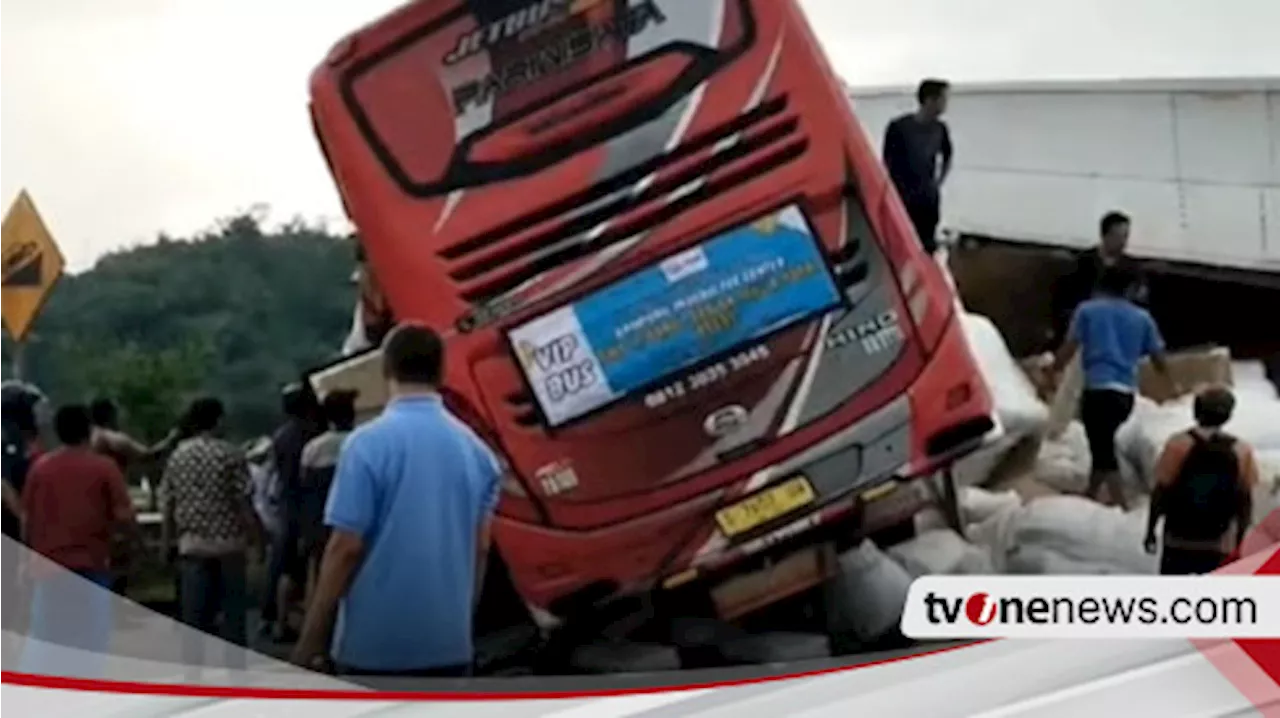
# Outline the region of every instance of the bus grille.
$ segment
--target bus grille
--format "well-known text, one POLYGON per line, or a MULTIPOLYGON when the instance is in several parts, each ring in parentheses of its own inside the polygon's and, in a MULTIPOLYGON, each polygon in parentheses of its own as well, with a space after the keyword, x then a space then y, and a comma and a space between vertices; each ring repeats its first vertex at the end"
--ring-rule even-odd
POLYGON ((808 149, 808 141, 799 128, 799 118, 787 112, 789 99, 784 95, 768 101, 718 127, 694 137, 674 149, 595 184, 571 196, 539 208, 485 232, 443 248, 438 254, 451 265, 449 276, 459 284, 461 298, 478 305, 505 294, 551 270, 586 257, 661 224, 703 202, 799 158, 808 149), (665 176, 654 181, 650 175, 665 171, 665 176), (693 158, 708 149, 713 151, 693 158))

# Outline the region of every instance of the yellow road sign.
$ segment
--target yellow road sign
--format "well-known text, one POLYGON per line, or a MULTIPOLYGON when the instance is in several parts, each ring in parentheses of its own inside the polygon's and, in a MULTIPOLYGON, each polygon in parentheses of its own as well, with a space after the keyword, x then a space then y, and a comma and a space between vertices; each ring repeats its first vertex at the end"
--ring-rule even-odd
POLYGON ((64 269, 64 258, 27 192, 23 189, 5 216, 1 230, 3 275, 0 284, 0 306, 3 316, 3 325, 17 342, 24 339, 64 269))

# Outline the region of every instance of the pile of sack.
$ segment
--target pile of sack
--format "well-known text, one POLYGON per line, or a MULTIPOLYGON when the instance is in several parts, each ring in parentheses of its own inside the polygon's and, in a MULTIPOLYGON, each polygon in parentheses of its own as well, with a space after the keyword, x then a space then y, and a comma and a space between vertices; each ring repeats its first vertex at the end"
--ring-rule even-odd
POLYGON ((912 579, 927 575, 1045 574, 1050 575, 1128 575, 1157 573, 1157 559, 1143 550, 1146 516, 1145 507, 1128 513, 1078 497, 1054 496, 1035 499, 1024 503, 1017 491, 994 492, 966 486, 960 493, 962 516, 966 523, 966 538, 947 528, 929 528, 911 540, 883 549, 868 540, 840 556, 840 573, 825 586, 829 628, 834 635, 847 636, 859 643, 872 643, 896 632, 912 579))
POLYGON ((1145 552, 1143 545, 1147 515, 1146 506, 1127 512, 1076 496, 1056 496, 1035 499, 1016 511, 999 514, 969 530, 970 538, 988 547, 998 573, 1021 574, 1114 575, 1153 574, 1157 572, 1157 558, 1145 552))
POLYGON ((980 486, 991 480, 998 466, 1020 442, 1044 432, 1049 420, 1049 407, 1038 398, 1036 388, 1010 352, 1000 332, 987 317, 966 312, 960 315, 962 327, 984 380, 992 394, 997 429, 983 447, 956 463, 953 468, 957 484, 963 486, 980 486))
MULTIPOLYGON (((1083 425, 1077 420, 1071 420, 1059 436, 1044 438, 1040 445, 1033 472, 1036 481, 1060 493, 1082 493, 1087 489, 1091 466, 1089 446, 1083 425)), ((1120 448, 1123 484, 1130 490, 1129 497, 1149 493, 1151 472, 1145 470, 1134 463, 1125 460, 1123 448, 1120 448)), ((1150 401, 1139 397, 1139 403, 1150 401)))
MULTIPOLYGON (((1158 573, 1158 558, 1143 549, 1148 515, 1146 504, 1157 457, 1170 436, 1194 426, 1191 396, 1160 404, 1139 396, 1133 414, 1117 435, 1122 472, 1134 510, 1126 511, 1077 496, 1086 489, 1091 468, 1088 444, 1082 424, 1043 401, 1027 370, 1012 357, 998 329, 985 317, 961 311, 962 326, 992 396, 998 426, 983 447, 954 466, 965 537, 950 529, 940 511, 928 510, 916 516, 916 538, 882 550, 869 540, 841 557, 841 574, 828 585, 828 610, 835 630, 869 643, 896 630, 911 580, 922 575, 1040 574, 1052 575, 1138 575, 1158 573), (1029 447, 1026 466, 1017 467, 1018 447, 1029 447), (997 485, 1019 489, 995 491, 980 487, 997 485)), ((1237 365, 1232 371, 1238 406, 1227 430, 1255 446, 1263 477, 1254 497, 1255 522, 1280 504, 1280 399, 1258 365, 1237 365)))
MULTIPOLYGON (((1236 406, 1232 419, 1223 429, 1229 433, 1249 443, 1254 449, 1259 466, 1260 484, 1254 490, 1254 523, 1280 505, 1280 397, 1265 377, 1261 363, 1236 363, 1233 368, 1233 392, 1236 398, 1236 406)), ((1159 405, 1143 397, 1139 397, 1129 421, 1117 432, 1117 449, 1126 473, 1139 478, 1145 487, 1150 485, 1157 459, 1170 438, 1194 425, 1193 397, 1188 396, 1159 405)))

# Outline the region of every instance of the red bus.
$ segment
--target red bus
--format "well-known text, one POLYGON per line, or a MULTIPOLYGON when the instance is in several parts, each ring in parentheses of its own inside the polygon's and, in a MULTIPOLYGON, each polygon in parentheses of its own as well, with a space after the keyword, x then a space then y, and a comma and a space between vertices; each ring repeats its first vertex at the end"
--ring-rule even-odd
MULTIPOLYGON (((940 268, 926 256, 801 8, 792 0, 426 0, 412 3, 341 40, 311 78, 313 123, 340 193, 395 318, 419 320, 444 330, 448 347, 447 388, 460 412, 490 439, 511 467, 495 526, 496 547, 521 598, 542 618, 563 616, 587 596, 628 595, 685 586, 710 587, 766 564, 775 567, 847 536, 906 519, 920 507, 918 484, 972 449, 993 429, 991 401, 958 323, 955 298, 940 268)), ((822 579, 812 566, 789 579, 798 589, 822 579)), ((774 598, 760 595, 738 607, 764 605, 774 598)))

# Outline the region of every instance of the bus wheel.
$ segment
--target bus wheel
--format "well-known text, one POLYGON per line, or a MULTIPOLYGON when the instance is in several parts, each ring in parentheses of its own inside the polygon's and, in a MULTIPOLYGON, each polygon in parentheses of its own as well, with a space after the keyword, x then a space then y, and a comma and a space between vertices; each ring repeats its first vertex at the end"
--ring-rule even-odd
POLYGON ((515 588, 506 565, 496 548, 491 550, 474 620, 476 640, 476 672, 481 675, 507 674, 522 670, 541 646, 541 634, 528 609, 515 588))

